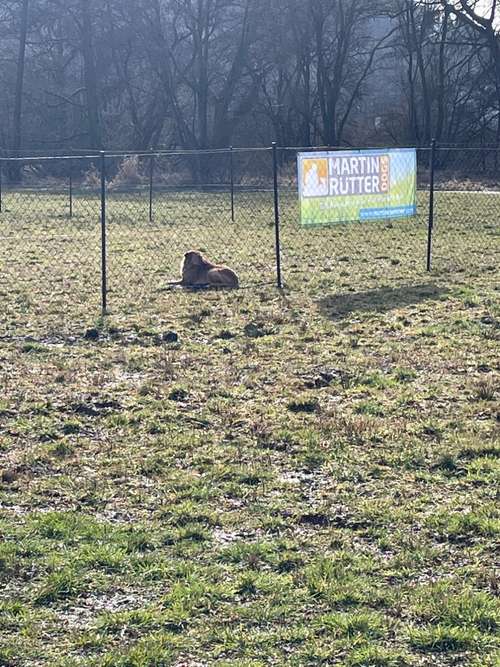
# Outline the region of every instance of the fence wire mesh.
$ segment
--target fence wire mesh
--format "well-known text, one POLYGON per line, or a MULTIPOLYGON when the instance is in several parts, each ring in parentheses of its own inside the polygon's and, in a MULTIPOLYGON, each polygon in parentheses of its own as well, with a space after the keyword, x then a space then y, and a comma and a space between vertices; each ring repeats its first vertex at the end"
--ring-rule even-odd
MULTIPOLYGON (((213 261, 227 264, 238 271, 242 287, 276 283, 277 270, 275 196, 279 198, 280 253, 284 284, 295 289, 306 287, 314 274, 315 285, 343 287, 343 279, 354 272, 383 282, 388 276, 403 277, 426 273, 432 151, 429 147, 417 151, 417 215, 321 225, 302 226, 297 177, 297 156, 301 149, 294 148, 221 150, 210 152, 129 153, 45 158, 2 159, 0 190, 0 297, 15 312, 51 311, 63 316, 74 306, 98 308, 101 298, 102 250, 102 194, 106 203, 106 265, 109 306, 114 310, 147 307, 168 289, 168 282, 178 279, 181 258, 187 250, 198 249, 213 261)), ((497 149, 438 148, 433 157, 435 188, 434 196, 433 267, 438 271, 474 271, 499 265, 500 155, 497 149)))
MULTIPOLYGON (((20 160, 3 163, 0 223, 0 292, 4 304, 25 313, 28 321, 31 312, 65 313, 70 303, 90 304, 95 311, 100 307, 100 209, 99 180, 93 159, 81 158, 68 160, 20 160)), ((3 312, 8 314, 8 306, 3 312)))
MULTIPOLYGON (((110 180, 107 190, 107 209, 108 277, 111 300, 129 298, 146 300, 153 297, 155 291, 166 289, 169 282, 180 279, 180 265, 183 254, 192 249, 198 250, 214 262, 228 264, 237 268, 242 286, 274 282, 274 263, 272 193, 260 190, 247 194, 240 185, 238 197, 232 197, 230 153, 197 155, 148 155, 140 157, 131 155, 107 159, 107 171, 110 180)), ((269 156, 255 151, 253 160, 257 169, 259 161, 269 160, 269 156)), ((235 155, 233 167, 237 169, 239 160, 235 155)))
POLYGON ((459 148, 441 148, 436 151, 435 170, 435 226, 433 238, 433 266, 439 270, 465 271, 472 272, 498 267, 500 262, 500 150, 459 148))

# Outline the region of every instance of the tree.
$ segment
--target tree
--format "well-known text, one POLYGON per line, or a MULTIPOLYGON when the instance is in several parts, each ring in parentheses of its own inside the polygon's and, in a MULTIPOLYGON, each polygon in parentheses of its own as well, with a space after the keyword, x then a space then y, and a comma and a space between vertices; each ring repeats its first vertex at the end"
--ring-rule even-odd
POLYGON ((497 120, 496 127, 496 146, 500 146, 500 32, 497 27, 497 20, 500 14, 500 9, 497 0, 490 0, 491 4, 489 9, 485 8, 484 5, 477 0, 456 0, 453 2, 442 1, 445 10, 456 16, 459 21, 473 29, 487 47, 489 51, 492 70, 494 74, 497 107, 495 111, 497 120), (480 10, 484 7, 484 11, 480 10))
POLYGON ((83 60, 85 91, 89 138, 92 148, 102 148, 103 143, 102 138, 99 103, 96 65, 93 44, 93 5, 92 0, 80 0, 80 17, 81 49, 83 60))
MULTIPOLYGON (((17 63, 17 70, 15 92, 14 112, 13 119, 13 131, 12 152, 14 157, 19 157, 21 153, 22 141, 22 116, 24 92, 24 85, 26 46, 28 29, 29 9, 29 0, 21 0, 19 8, 19 41, 17 63)), ((9 174, 12 181, 16 182, 21 180, 22 171, 18 163, 11 163, 9 174)))
POLYGON ((495 140, 500 144, 500 52, 496 3, 484 14, 474 0, 277 0, 79 0, 0 0, 0 140, 11 151, 112 147, 142 149, 159 146, 205 149, 277 141, 285 145, 354 144, 392 140, 427 143, 433 135, 442 141, 495 140))

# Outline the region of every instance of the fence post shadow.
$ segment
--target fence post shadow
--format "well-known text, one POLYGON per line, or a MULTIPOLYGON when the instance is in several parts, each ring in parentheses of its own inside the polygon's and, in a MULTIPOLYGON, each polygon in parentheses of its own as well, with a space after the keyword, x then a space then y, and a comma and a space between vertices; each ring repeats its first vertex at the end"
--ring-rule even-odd
POLYGON ((321 314, 331 320, 340 320, 355 312, 378 313, 385 313, 397 308, 414 305, 426 301, 437 301, 448 295, 448 289, 429 283, 417 285, 406 285, 396 288, 389 287, 361 292, 352 292, 322 297, 318 303, 321 314))

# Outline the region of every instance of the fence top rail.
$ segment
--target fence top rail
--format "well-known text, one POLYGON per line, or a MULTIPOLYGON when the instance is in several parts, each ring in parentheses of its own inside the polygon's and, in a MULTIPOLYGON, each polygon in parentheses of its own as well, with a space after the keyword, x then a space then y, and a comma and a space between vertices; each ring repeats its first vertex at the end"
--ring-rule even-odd
POLYGON ((308 152, 318 152, 322 151, 325 152, 330 151, 334 152, 343 151, 388 150, 407 149, 415 148, 420 151, 430 151, 432 147, 428 146, 423 147, 408 145, 393 146, 383 145, 381 146, 367 146, 363 147, 355 146, 316 146, 312 147, 296 146, 283 146, 285 147, 278 146, 278 150, 285 151, 308 152))
MULTIPOLYGON (((105 158, 114 159, 132 157, 198 157, 214 155, 226 155, 234 153, 244 154, 253 153, 268 153, 276 147, 278 151, 303 152, 337 151, 390 150, 404 148, 414 148, 418 151, 424 152, 432 150, 431 146, 368 146, 364 147, 346 146, 280 146, 273 143, 273 146, 263 147, 231 147, 215 149, 190 149, 135 151, 131 150, 125 151, 90 151, 86 154, 58 155, 35 155, 16 157, 10 157, 0 154, 0 163, 9 163, 18 162, 22 163, 60 161, 72 161, 95 160, 105 158)), ((438 151, 448 151, 452 152, 471 151, 482 153, 500 152, 500 146, 467 146, 436 144, 434 148, 438 151)))
POLYGON ((111 153, 106 152, 104 156, 112 158, 120 158, 132 156, 143 157, 147 157, 194 156, 227 155, 231 153, 260 152, 268 152, 273 149, 269 147, 251 147, 249 148, 228 148, 218 149, 196 150, 159 151, 134 152, 134 151, 115 152, 111 153))
MULTIPOLYGON (((341 151, 384 150, 395 150, 403 148, 414 148, 418 151, 424 152, 433 150, 431 146, 401 145, 397 146, 381 145, 383 146, 367 146, 363 147, 355 146, 316 146, 312 147, 296 146, 278 146, 278 149, 284 151, 310 152, 323 151, 341 151)), ((500 151, 500 147, 488 146, 464 146, 440 144, 436 143, 435 150, 458 151, 470 151, 483 152, 500 151)))
POLYGON ((108 158, 147 157, 203 156, 214 155, 227 155, 231 153, 270 152, 272 148, 266 147, 232 148, 198 150, 150 151, 101 151, 91 154, 57 155, 32 156, 12 157, 0 156, 0 162, 39 162, 43 161, 82 160, 95 160, 103 157, 108 158))
POLYGON ((473 151, 471 152, 483 153, 500 152, 500 147, 462 147, 452 146, 436 145, 436 151, 462 152, 473 151))
POLYGON ((46 162, 53 161, 86 160, 94 160, 99 158, 100 156, 98 153, 93 155, 53 156, 41 156, 19 157, 14 158, 12 157, 0 157, 0 162, 10 163, 15 162, 46 162))

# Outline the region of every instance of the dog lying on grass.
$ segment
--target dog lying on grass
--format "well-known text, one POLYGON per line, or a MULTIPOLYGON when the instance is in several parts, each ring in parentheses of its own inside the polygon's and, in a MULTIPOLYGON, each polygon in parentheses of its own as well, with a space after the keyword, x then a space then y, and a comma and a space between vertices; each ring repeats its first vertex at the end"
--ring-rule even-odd
POLYGON ((181 280, 175 282, 169 283, 169 286, 194 287, 216 287, 237 288, 239 285, 239 280, 237 274, 231 269, 226 266, 215 264, 209 261, 198 251, 190 251, 185 254, 181 264, 181 280))

